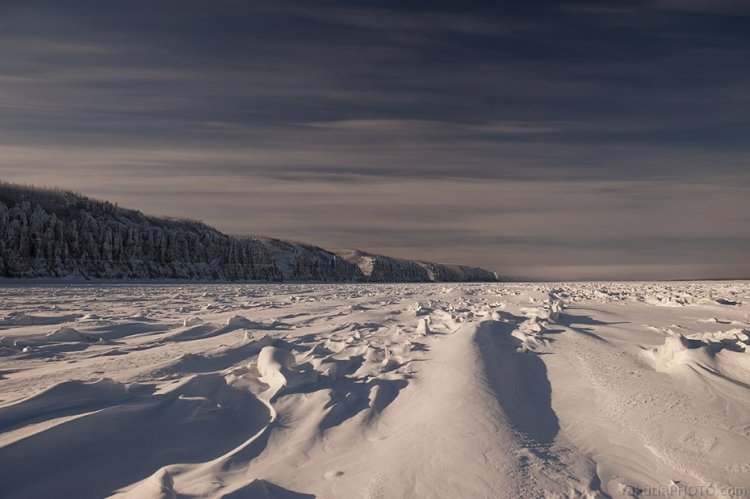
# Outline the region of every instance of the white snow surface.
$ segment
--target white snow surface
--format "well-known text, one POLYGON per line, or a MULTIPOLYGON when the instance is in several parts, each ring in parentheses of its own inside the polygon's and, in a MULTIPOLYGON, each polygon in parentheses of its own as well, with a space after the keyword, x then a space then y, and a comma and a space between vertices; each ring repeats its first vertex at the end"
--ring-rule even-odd
POLYGON ((402 284, 231 285, 175 284, 13 285, 0 286, 0 497, 246 497, 255 498, 560 497, 747 496, 750 483, 750 281, 664 283, 402 284))

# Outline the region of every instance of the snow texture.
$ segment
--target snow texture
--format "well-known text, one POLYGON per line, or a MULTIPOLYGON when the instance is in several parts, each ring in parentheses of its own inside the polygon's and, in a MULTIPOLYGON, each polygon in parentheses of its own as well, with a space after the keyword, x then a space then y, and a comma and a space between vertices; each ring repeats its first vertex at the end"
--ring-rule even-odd
POLYGON ((365 497, 580 498, 677 496, 746 497, 750 486, 750 282, 522 284, 166 284, 46 285, 8 284, 0 289, 0 495, 7 498, 120 496, 134 498, 216 497, 289 498, 365 497))

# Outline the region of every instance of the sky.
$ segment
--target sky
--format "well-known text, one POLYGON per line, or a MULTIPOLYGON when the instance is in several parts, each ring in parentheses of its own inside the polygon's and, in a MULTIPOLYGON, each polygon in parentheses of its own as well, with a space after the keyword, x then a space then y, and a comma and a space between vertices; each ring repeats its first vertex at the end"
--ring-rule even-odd
POLYGON ((188 0, 72 1, 0 0, 0 179, 66 188, 152 214, 200 219, 227 233, 264 235, 313 243, 332 249, 356 248, 395 256, 483 266, 509 277, 533 279, 654 279, 750 277, 750 4, 747 0, 445 1, 188 0))

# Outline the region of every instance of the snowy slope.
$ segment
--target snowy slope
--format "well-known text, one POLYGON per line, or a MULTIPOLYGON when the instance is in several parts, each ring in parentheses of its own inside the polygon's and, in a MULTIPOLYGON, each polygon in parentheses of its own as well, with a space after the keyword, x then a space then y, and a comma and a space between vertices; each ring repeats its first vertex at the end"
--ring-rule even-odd
POLYGON ((385 282, 418 281, 493 281, 498 279, 494 273, 481 269, 411 262, 380 256, 376 257, 384 264, 373 272, 365 274, 357 264, 332 252, 314 246, 259 237, 243 238, 228 236, 197 221, 166 219, 146 216, 137 211, 120 208, 110 203, 92 200, 70 192, 43 190, 0 183, 0 277, 64 277, 161 279, 168 278, 214 280, 313 281, 348 282, 370 281, 385 282))
POLYGON ((475 284, 207 285, 4 286, 0 288, 0 492, 3 497, 277 497, 486 497, 490 498, 707 496, 744 498, 750 485, 750 282, 686 283, 475 284))

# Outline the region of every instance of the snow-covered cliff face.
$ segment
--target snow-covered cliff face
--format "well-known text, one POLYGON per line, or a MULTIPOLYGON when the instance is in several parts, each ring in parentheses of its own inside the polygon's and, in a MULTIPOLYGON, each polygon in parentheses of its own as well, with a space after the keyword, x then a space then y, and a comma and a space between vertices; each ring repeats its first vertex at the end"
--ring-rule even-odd
POLYGON ((338 253, 342 258, 357 265, 367 281, 374 282, 401 282, 405 281, 420 282, 432 281, 436 282, 461 281, 469 282, 490 281, 498 281, 498 276, 493 272, 480 268, 457 265, 449 265, 399 259, 378 255, 374 255, 355 250, 350 250, 338 253))
POLYGON ((0 277, 58 277, 164 279, 360 282, 491 281, 498 279, 494 273, 481 269, 415 262, 356 252, 338 254, 313 246, 257 237, 240 238, 226 235, 200 222, 149 217, 137 211, 120 208, 108 202, 92 200, 70 192, 51 191, 0 183, 0 277))
POLYGON ((0 273, 5 276, 50 277, 74 276, 112 278, 164 278, 242 280, 287 280, 292 279, 330 281, 347 280, 357 272, 356 267, 337 258, 334 254, 316 248, 254 238, 243 239, 230 237, 197 222, 167 220, 147 217, 137 212, 120 209, 108 203, 101 203, 65 195, 60 204, 40 203, 27 199, 10 205, 0 202, 0 273))
POLYGON ((290 280, 344 282, 370 281, 383 282, 450 280, 477 281, 497 280, 495 274, 481 269, 420 263, 372 255, 377 265, 364 272, 358 258, 346 258, 318 247, 266 238, 243 238, 228 236, 200 222, 149 217, 137 211, 120 208, 110 203, 93 200, 68 192, 51 191, 4 184, 0 186, 0 277, 50 277, 196 279, 286 281, 290 280))

